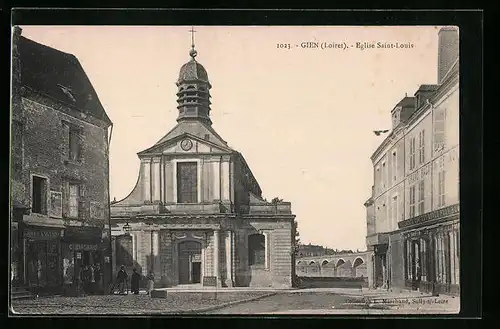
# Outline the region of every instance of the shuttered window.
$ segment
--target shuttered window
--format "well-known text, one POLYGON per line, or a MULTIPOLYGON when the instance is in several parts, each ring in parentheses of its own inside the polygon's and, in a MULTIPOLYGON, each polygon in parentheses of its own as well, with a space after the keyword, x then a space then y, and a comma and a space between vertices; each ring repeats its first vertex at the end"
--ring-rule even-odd
POLYGON ((424 164, 425 160, 425 130, 422 130, 419 134, 419 162, 420 164, 424 164))
POLYGON ((69 217, 74 218, 78 218, 79 214, 80 189, 80 186, 77 184, 69 184, 69 198, 68 202, 69 208, 68 206, 69 212, 69 217))
POLYGON ((415 137, 413 137, 410 139, 409 152, 409 164, 410 170, 413 170, 415 167, 415 156, 416 148, 415 137))
POLYGON ((434 150, 437 151, 444 149, 445 145, 445 127, 446 113, 446 109, 435 109, 434 112, 434 134, 433 138, 434 150))
POLYGON ((421 180, 418 185, 418 195, 419 193, 418 200, 418 215, 420 215, 424 213, 425 211, 425 191, 424 186, 425 188, 424 181, 425 180, 421 180))
POLYGON ((409 194, 409 217, 411 218, 415 216, 415 185, 414 185, 410 187, 409 194))

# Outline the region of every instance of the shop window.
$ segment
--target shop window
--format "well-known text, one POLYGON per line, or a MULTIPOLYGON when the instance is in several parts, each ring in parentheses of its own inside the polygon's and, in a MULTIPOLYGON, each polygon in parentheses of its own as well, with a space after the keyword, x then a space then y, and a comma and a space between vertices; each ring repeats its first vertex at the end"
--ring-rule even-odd
POLYGON ((248 237, 249 266, 256 265, 264 266, 265 264, 265 236, 262 234, 253 234, 248 237))
POLYGON ((47 286, 45 285, 53 286, 59 284, 60 281, 58 243, 55 241, 28 241, 27 270, 28 280, 29 286, 47 286))
POLYGON ((31 208, 32 213, 47 214, 47 179, 37 176, 32 176, 32 210, 31 208))

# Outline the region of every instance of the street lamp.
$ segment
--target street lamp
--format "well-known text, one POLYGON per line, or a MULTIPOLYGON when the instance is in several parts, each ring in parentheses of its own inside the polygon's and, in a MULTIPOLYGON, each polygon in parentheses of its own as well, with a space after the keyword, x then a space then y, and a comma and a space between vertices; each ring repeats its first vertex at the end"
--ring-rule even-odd
POLYGON ((130 232, 130 226, 128 222, 128 220, 124 226, 123 225, 123 230, 124 230, 126 235, 130 235, 129 230, 130 232))

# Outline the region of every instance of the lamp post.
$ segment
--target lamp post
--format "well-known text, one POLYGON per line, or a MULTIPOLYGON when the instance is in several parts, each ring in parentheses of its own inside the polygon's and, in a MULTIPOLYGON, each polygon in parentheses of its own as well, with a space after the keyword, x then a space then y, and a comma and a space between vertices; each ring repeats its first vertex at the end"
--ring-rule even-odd
POLYGON ((125 235, 130 235, 130 226, 128 222, 128 220, 125 225, 124 224, 123 229, 125 233, 125 235))

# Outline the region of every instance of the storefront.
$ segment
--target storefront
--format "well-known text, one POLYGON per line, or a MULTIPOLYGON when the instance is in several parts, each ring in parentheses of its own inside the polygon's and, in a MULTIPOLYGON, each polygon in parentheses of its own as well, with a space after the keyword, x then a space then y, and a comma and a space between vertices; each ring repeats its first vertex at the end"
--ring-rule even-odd
POLYGON ((460 291, 460 267, 459 263, 460 253, 459 224, 459 212, 458 205, 454 205, 400 223, 407 230, 403 233, 404 241, 405 286, 409 289, 427 292, 441 293, 458 295, 460 291))
POLYGON ((31 289, 40 292, 55 292, 60 289, 62 281, 61 260, 60 255, 61 241, 61 237, 63 233, 63 229, 59 228, 24 226, 22 231, 24 255, 23 264, 24 271, 23 275, 24 281, 31 289))
POLYGON ((78 295, 84 293, 101 293, 104 287, 105 274, 109 258, 107 255, 108 247, 103 241, 103 229, 96 227, 67 227, 65 233, 61 246, 62 266, 64 293, 68 295, 78 295), (85 289, 85 271, 88 271, 88 282, 92 287, 91 291, 85 289))
POLYGON ((388 288, 390 275, 389 270, 389 265, 390 265, 388 256, 389 240, 389 235, 386 233, 378 233, 367 237, 367 242, 368 248, 373 250, 371 273, 368 274, 371 276, 370 282, 372 282, 372 287, 377 288, 388 288))

